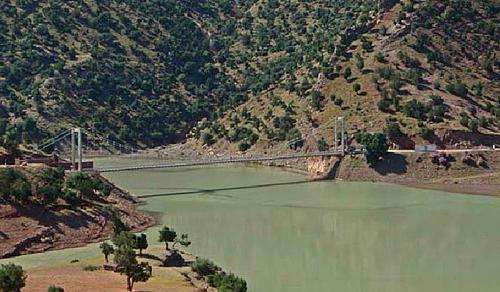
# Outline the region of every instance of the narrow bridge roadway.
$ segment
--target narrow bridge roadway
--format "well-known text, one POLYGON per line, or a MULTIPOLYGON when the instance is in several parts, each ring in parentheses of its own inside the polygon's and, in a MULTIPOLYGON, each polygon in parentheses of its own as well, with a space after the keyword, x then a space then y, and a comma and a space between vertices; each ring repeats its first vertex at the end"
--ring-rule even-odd
POLYGON ((144 165, 125 166, 105 168, 95 168, 91 171, 96 171, 101 173, 139 170, 150 169, 157 169, 178 168, 196 166, 203 166, 219 164, 241 163, 284 160, 290 160, 300 158, 320 157, 337 156, 342 156, 343 152, 336 152, 327 151, 323 152, 315 152, 299 154, 295 154, 276 156, 265 156, 243 157, 233 157, 217 159, 212 159, 196 161, 169 163, 163 163, 144 165))

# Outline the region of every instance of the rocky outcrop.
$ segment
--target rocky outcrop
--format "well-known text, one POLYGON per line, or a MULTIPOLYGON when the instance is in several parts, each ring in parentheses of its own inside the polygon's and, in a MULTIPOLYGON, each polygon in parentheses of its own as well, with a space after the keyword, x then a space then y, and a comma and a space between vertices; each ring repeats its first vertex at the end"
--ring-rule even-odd
POLYGON ((340 166, 341 158, 335 156, 333 157, 319 157, 309 158, 307 162, 307 167, 310 180, 314 180, 335 179, 338 168, 340 166))

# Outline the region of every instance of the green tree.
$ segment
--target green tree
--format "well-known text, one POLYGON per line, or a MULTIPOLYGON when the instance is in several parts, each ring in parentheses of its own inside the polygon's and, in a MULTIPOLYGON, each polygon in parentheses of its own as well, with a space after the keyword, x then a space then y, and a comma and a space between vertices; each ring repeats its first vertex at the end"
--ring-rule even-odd
POLYGON ((459 80, 454 80, 454 81, 446 85, 446 90, 450 92, 452 94, 462 97, 466 98, 468 94, 468 90, 466 86, 459 80))
POLYGON ((6 200, 13 199, 19 202, 27 202, 32 194, 31 185, 29 181, 25 175, 17 169, 11 167, 7 167, 9 168, 0 169, 0 197, 2 197, 6 200))
POLYGON ((302 135, 300 131, 296 128, 292 128, 286 135, 286 138, 288 142, 288 144, 290 148, 295 150, 298 148, 299 148, 303 147, 304 143, 304 140, 302 139, 302 135))
POLYGON ((433 130, 428 128, 429 127, 421 126, 423 127, 419 127, 419 134, 422 138, 427 140, 432 137, 434 133, 433 130))
POLYGON ((39 188, 37 192, 42 198, 44 204, 51 204, 57 201, 58 198, 62 196, 62 191, 64 184, 64 179, 65 175, 63 167, 55 168, 50 167, 43 170, 42 175, 42 184, 39 188))
POLYGON ((142 256, 142 252, 143 250, 148 248, 148 243, 147 239, 146 234, 142 234, 136 237, 136 249, 139 249, 139 255, 142 256))
POLYGON ((391 101, 383 98, 379 100, 377 104, 379 110, 383 112, 389 112, 391 104, 391 101))
POLYGON ((321 138, 317 143, 318 151, 322 152, 327 151, 329 150, 329 146, 325 139, 323 138, 325 137, 321 137, 321 138))
POLYGON ((361 85, 358 83, 354 83, 353 85, 353 89, 357 94, 361 89, 361 85))
POLYGON ((126 275, 127 279, 127 290, 132 291, 135 282, 145 282, 151 277, 152 273, 152 269, 150 265, 144 262, 139 264, 137 261, 135 252, 130 244, 125 244, 118 246, 114 253, 114 261, 119 268, 121 274, 126 275))
POLYGON ((356 54, 356 66, 360 71, 364 68, 365 64, 364 65, 364 60, 361 56, 360 54, 356 54))
POLYGON ((311 103, 312 107, 316 110, 321 110, 323 105, 322 104, 324 98, 319 91, 314 90, 311 94, 311 103))
POLYGON ((167 251, 169 250, 168 245, 169 242, 174 242, 177 236, 177 234, 174 229, 172 229, 166 226, 163 227, 163 228, 159 230, 159 242, 164 242, 165 244, 165 248, 167 251))
POLYGON ((394 140, 402 136, 403 134, 400 127, 399 123, 396 120, 388 119, 387 118, 386 123, 384 130, 384 134, 391 140, 394 140))
POLYGON ((135 235, 128 231, 123 231, 113 236, 112 239, 113 244, 119 248, 119 247, 126 246, 133 248, 136 246, 136 239, 135 235))
POLYGON ((342 106, 343 102, 344 102, 342 98, 338 97, 337 97, 334 102, 334 104, 338 106, 342 106))
POLYGON ((473 132, 478 132, 478 127, 479 123, 477 119, 472 119, 469 124, 469 129, 473 132))
POLYGON ((385 58, 384 54, 380 51, 378 51, 375 56, 376 60, 381 63, 384 63, 386 61, 385 58))
POLYGON ((25 285, 26 280, 27 276, 25 272, 21 266, 11 263, 8 264, 4 264, 0 265, 0 291, 11 292, 19 292, 25 285))
POLYGON ((362 138, 365 151, 365 156, 367 161, 370 166, 374 166, 378 162, 379 158, 384 156, 388 150, 388 145, 386 136, 382 133, 377 133, 373 134, 364 134, 363 138, 362 138))
POLYGON ((103 242, 100 246, 101 251, 103 254, 105 258, 106 263, 110 262, 109 261, 109 255, 112 254, 113 254, 114 250, 113 246, 110 244, 106 242, 103 242))
POLYGON ((460 124, 465 127, 469 127, 469 123, 470 119, 468 115, 466 114, 468 113, 463 112, 460 114, 461 116, 460 124))
POLYGON ((204 133, 203 136, 203 143, 209 146, 213 145, 214 143, 215 145, 216 140, 215 140, 213 135, 210 133, 204 133))
POLYGON ((344 71, 344 77, 346 80, 350 78, 352 74, 352 71, 350 67, 347 67, 344 71))
POLYGON ((194 263, 192 263, 191 267, 194 272, 203 277, 210 275, 212 275, 220 271, 220 268, 211 261, 207 259, 201 258, 197 258, 194 263))
POLYGON ((243 151, 242 152, 246 151, 251 148, 251 146, 248 142, 244 141, 243 141, 239 143, 238 147, 239 151, 243 151))
POLYGON ((67 184, 66 182, 67 187, 78 191, 81 196, 85 197, 89 197, 93 195, 94 195, 94 189, 95 183, 91 176, 87 174, 82 172, 78 172, 78 173, 71 175, 67 180, 67 184))
POLYGON ((426 113, 427 113, 427 109, 426 105, 420 102, 415 99, 413 99, 406 103, 404 107, 404 111, 407 116, 415 118, 419 120, 424 120, 427 118, 426 113))
POLYGON ((485 128, 485 129, 489 127, 489 122, 487 118, 483 116, 481 117, 480 117, 479 121, 479 125, 484 128, 485 128))

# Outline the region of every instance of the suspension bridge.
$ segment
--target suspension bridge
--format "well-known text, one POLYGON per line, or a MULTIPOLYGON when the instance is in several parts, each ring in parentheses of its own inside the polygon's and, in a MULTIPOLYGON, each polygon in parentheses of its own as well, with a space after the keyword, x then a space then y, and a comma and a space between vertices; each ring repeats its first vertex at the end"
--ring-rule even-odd
MULTIPOLYGON (((234 155, 214 158, 205 158, 193 161, 171 162, 162 161, 150 164, 134 163, 130 165, 115 167, 97 167, 84 168, 83 155, 84 134, 87 142, 92 141, 100 147, 118 149, 120 153, 126 153, 134 155, 136 157, 140 157, 144 152, 136 148, 113 141, 102 136, 89 129, 85 131, 81 128, 74 128, 66 130, 38 146, 37 151, 42 152, 64 142, 69 138, 70 140, 69 147, 65 144, 64 148, 70 148, 70 155, 71 170, 76 171, 93 171, 102 173, 140 170, 149 169, 162 169, 192 167, 200 167, 212 165, 223 164, 244 163, 288 160, 317 157, 329 157, 336 156, 341 157, 345 155, 346 142, 345 121, 343 117, 335 117, 312 131, 306 135, 287 142, 282 147, 287 148, 307 139, 308 137, 313 136, 320 130, 329 127, 333 124, 334 138, 332 150, 325 151, 303 152, 295 152, 283 154, 265 155, 257 154, 238 156, 234 155)), ((174 150, 181 145, 175 145, 168 148, 170 150, 174 150)))

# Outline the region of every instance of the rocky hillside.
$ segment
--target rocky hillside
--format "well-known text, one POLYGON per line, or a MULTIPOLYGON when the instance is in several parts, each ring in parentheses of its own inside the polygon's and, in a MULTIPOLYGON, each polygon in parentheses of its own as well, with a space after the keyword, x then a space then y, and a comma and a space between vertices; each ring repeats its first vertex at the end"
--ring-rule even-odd
MULTIPOLYGON (((184 141, 187 137, 194 145, 209 144, 220 149, 235 150, 261 149, 302 136, 325 124, 335 115, 347 117, 349 133, 386 130, 392 141, 404 147, 421 140, 435 141, 447 144, 461 141, 464 132, 495 134, 499 132, 498 42, 499 4, 496 0, 474 1, 457 0, 435 1, 356 0, 352 1, 227 0, 181 1, 177 0, 119 1, 97 1, 7 0, 0 4, 0 145, 11 149, 19 142, 36 142, 73 124, 92 129, 114 140, 141 146, 152 146, 184 141)), ((328 147, 332 132, 324 127, 316 131, 320 147, 328 147)))
POLYGON ((266 148, 281 141, 314 133, 317 144, 311 147, 328 147, 333 138, 333 128, 322 127, 335 116, 344 116, 348 123, 348 132, 353 135, 358 132, 385 131, 396 147, 411 148, 416 143, 436 143, 442 146, 460 144, 499 144, 500 90, 498 79, 499 25, 499 1, 402 1, 379 15, 373 14, 375 19, 368 18, 354 26, 343 30, 331 45, 335 49, 333 55, 325 54, 323 63, 313 61, 288 72, 275 86, 252 97, 235 111, 227 114, 216 123, 207 122, 200 125, 206 133, 202 142, 226 149, 266 148))

